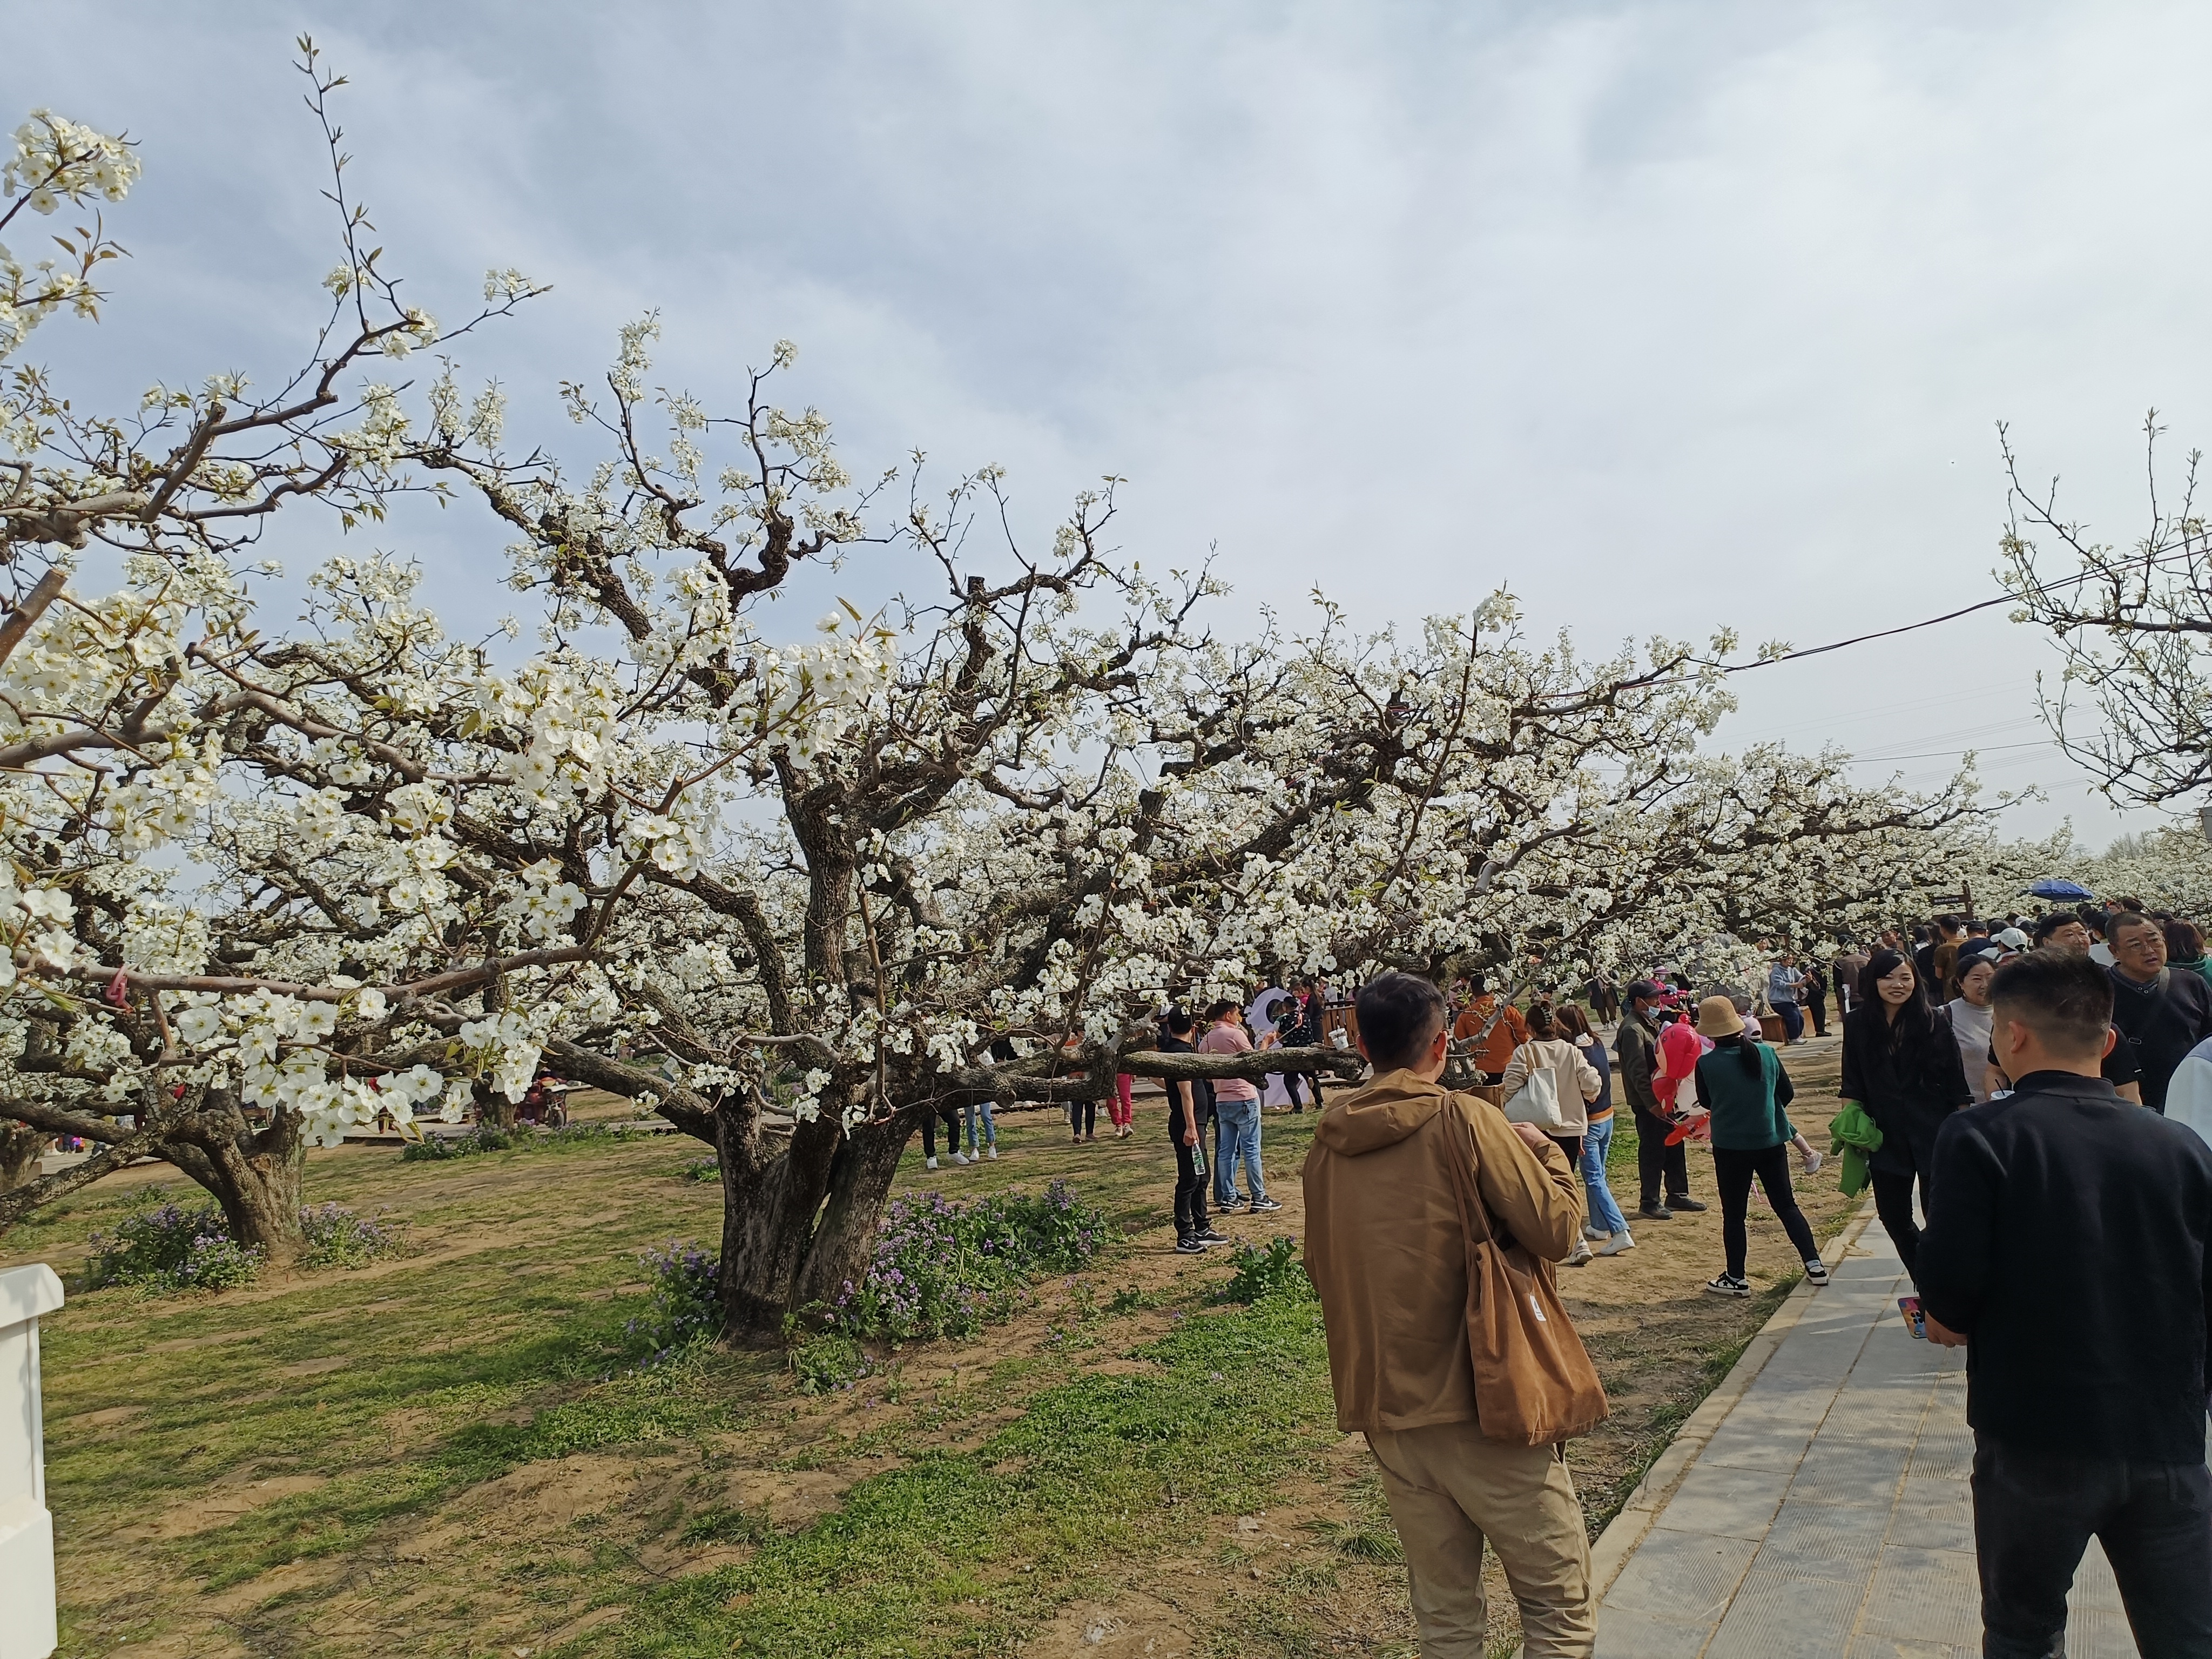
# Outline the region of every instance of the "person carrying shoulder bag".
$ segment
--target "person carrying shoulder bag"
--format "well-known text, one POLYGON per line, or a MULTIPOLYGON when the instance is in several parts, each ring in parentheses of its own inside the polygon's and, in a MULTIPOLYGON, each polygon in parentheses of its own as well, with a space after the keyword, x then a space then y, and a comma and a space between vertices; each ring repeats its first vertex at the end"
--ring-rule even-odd
POLYGON ((1602 1421, 1607 1408, 1597 1376, 1557 1293, 1554 1265, 1573 1250, 1584 1219, 1581 1179, 1554 1139, 1479 1097, 1441 1087, 1450 1042, 1443 995, 1429 981, 1392 972, 1364 987, 1357 1000, 1359 1048, 1374 1068, 1371 1081, 1325 1109, 1304 1165, 1307 1267, 1322 1304, 1340 1428, 1367 1437, 1402 1545, 1424 1659, 1484 1659, 1489 1615, 1481 1577, 1485 1539, 1497 1553, 1520 1610, 1526 1659, 1588 1659, 1595 1644, 1595 1617, 1583 1518, 1560 1446, 1602 1421))
MULTIPOLYGON (((1556 1143, 1572 1167, 1579 1168, 1589 1104, 1596 1100, 1602 1085, 1597 1071, 1576 1045, 1558 1035, 1553 1010, 1539 1006, 1527 1016, 1530 1039, 1516 1050, 1503 1075, 1504 1111, 1509 1121, 1532 1123, 1556 1143)), ((1578 1236, 1574 1250, 1564 1265, 1581 1267, 1593 1259, 1587 1242, 1578 1236)))

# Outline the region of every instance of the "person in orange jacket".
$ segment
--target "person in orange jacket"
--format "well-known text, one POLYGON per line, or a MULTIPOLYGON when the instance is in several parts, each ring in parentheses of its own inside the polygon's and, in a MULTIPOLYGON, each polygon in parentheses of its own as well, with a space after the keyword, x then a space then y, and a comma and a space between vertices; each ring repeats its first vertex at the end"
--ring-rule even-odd
POLYGON ((1469 988, 1474 995, 1452 1029, 1454 1040, 1474 1042, 1469 1057, 1486 1084, 1499 1084, 1516 1049, 1530 1037, 1528 1024, 1519 1011, 1487 989, 1486 980, 1479 974, 1470 978, 1469 988))

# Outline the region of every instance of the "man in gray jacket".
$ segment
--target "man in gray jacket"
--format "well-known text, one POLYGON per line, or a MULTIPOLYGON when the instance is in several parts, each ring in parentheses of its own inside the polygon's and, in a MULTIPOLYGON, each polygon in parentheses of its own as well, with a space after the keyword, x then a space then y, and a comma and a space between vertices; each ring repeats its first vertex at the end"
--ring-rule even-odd
POLYGON ((1651 1221, 1672 1219, 1674 1210, 1703 1211, 1708 1206, 1689 1196, 1686 1152, 1680 1144, 1669 1147, 1665 1141, 1673 1127, 1663 1116, 1653 1085, 1658 1025, 1654 1013, 1668 994, 1650 980, 1638 980, 1627 988, 1627 1008, 1620 1026, 1614 1048, 1625 1094, 1632 1109, 1638 1133, 1641 1198, 1639 1215, 1651 1221), (1662 1175, 1666 1201, 1662 1202, 1662 1175))

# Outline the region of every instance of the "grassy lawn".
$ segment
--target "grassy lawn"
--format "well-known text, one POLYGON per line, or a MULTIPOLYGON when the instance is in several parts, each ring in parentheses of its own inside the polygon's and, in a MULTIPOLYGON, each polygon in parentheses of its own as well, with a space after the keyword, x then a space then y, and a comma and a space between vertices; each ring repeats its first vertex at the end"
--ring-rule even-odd
MULTIPOLYGON (((1177 1258, 1166 1221, 1173 1170, 1158 1103, 1139 1100, 1137 1139, 1077 1146, 1047 1114, 1004 1116, 1000 1161, 927 1173, 911 1155, 901 1186, 961 1196, 1066 1176, 1128 1236, 1087 1273, 1040 1283, 1014 1319, 970 1343, 911 1345, 851 1389, 802 1395, 776 1353, 724 1351, 641 1370, 628 1327, 647 1301, 638 1257, 648 1246, 718 1237, 719 1190, 681 1173, 703 1149, 673 1136, 405 1164, 390 1148, 352 1147, 311 1158, 307 1196, 405 1218, 412 1251, 404 1260, 191 1297, 79 1291, 45 1330, 49 1490, 60 1547, 64 1655, 805 1656, 1411 1654, 1401 1571, 1361 1443, 1334 1431, 1320 1328, 1310 1301, 1218 1305, 1226 1257, 1177 1258)), ((1614 1419, 1569 1452, 1595 1528, 1796 1277, 1777 1224, 1753 1207, 1751 1303, 1717 1301, 1697 1289, 1719 1266, 1717 1212, 1637 1228, 1638 1250, 1568 1275, 1565 1290, 1613 1397, 1614 1419)), ((174 1176, 91 1189, 68 1211, 9 1237, 7 1263, 39 1258, 72 1273, 88 1232, 155 1194, 192 1194, 174 1176)), ((1301 1231, 1297 1170, 1313 1118, 1269 1117, 1266 1164, 1283 1212, 1229 1224, 1255 1240, 1301 1231)), ((1834 1060, 1792 1057, 1811 1134, 1825 1125, 1834 1060)), ((1824 1233, 1848 1210, 1826 1173, 1800 1195, 1824 1233)), ((1633 1210, 1634 1142, 1624 1135, 1615 1190, 1633 1210)), ((1500 1593, 1497 1635, 1512 1638, 1510 1601, 1500 1593)), ((1710 1170, 1692 1159, 1692 1189, 1711 1197, 1710 1170)))

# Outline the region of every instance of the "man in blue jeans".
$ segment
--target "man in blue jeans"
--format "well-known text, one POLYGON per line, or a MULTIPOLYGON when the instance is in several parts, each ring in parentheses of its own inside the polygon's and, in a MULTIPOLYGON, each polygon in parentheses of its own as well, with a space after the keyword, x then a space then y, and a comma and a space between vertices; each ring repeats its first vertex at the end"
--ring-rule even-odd
MULTIPOLYGON (((1260 1164, 1260 1097, 1257 1087, 1250 1079, 1223 1078, 1213 1080, 1218 1138, 1214 1188, 1217 1212, 1225 1214, 1243 1203, 1236 1191, 1236 1167, 1242 1159, 1250 1190, 1249 1209, 1255 1213, 1279 1210, 1282 1206, 1267 1195, 1260 1164)), ((1250 1054, 1254 1047, 1240 1022, 1243 1010, 1235 1002, 1223 1000, 1208 1009, 1210 1028, 1200 1045, 1200 1053, 1224 1054, 1250 1054)))
POLYGON ((1992 1044, 1999 1069, 2015 1080, 2011 1096, 1952 1114, 1934 1142, 1933 1205, 1915 1266, 1929 1339, 1968 1348, 1968 1419, 1977 1438, 1972 1483, 1986 1656, 1993 1659, 2057 1659, 2064 1653, 2068 1592, 2091 1535, 2103 1543, 2142 1659, 2212 1655, 2212 1471, 2206 1467, 2207 1329, 2212 1323, 2212 1150, 2193 1130, 2123 1099, 2100 1071, 2112 1041, 2113 985, 2100 967, 2081 954, 2042 948, 2000 966, 1992 984, 1992 1044))

